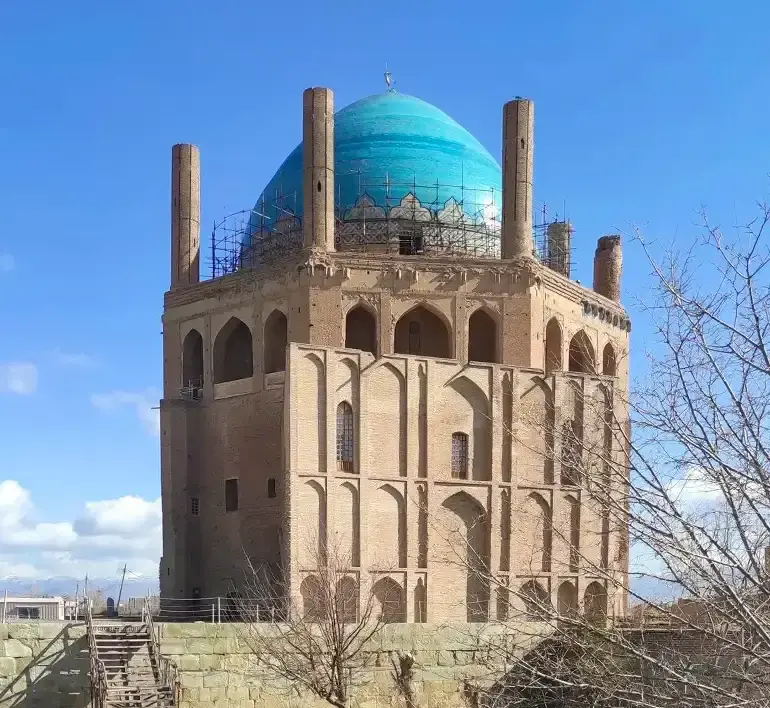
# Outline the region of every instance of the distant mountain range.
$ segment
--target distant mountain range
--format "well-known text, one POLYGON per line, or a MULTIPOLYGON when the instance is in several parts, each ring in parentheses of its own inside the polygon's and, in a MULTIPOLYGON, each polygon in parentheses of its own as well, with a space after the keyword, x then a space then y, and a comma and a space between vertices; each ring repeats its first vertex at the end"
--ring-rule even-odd
MULTIPOLYGON (((10 577, 0 577, 0 602, 6 590, 9 596, 25 595, 30 596, 63 596, 74 597, 77 588, 82 595, 85 580, 71 577, 54 577, 46 579, 34 580, 10 577)), ((133 597, 144 597, 148 594, 158 595, 158 580, 154 578, 140 579, 127 577, 124 584, 122 595, 123 600, 133 597)), ((120 578, 89 578, 88 583, 89 591, 102 591, 105 597, 113 597, 116 601, 120 588, 120 578)))

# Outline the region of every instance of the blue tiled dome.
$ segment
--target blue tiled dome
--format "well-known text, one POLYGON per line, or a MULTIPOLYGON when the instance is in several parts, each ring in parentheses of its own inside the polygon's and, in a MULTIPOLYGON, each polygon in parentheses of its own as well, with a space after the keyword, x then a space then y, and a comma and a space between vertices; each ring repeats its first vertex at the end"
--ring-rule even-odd
MULTIPOLYGON (((489 152, 465 129, 439 109, 417 98, 397 93, 383 93, 358 100, 335 114, 335 204, 341 217, 365 195, 377 205, 387 208, 397 205, 402 198, 412 193, 423 206, 437 212, 453 199, 460 205, 465 215, 475 221, 498 222, 502 202, 501 169, 489 152)), ((265 188, 255 208, 273 223, 290 212, 298 216, 302 214, 302 147, 301 143, 286 159, 265 188)))

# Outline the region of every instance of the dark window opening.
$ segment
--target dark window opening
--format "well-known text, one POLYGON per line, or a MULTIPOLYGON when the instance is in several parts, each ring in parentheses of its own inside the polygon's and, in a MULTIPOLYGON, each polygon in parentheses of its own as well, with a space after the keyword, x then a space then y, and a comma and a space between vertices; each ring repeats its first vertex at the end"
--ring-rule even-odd
POLYGON ((198 516, 200 511, 200 501, 198 497, 191 497, 191 514, 194 516, 198 516))
POLYGON ((402 234, 399 237, 399 255, 420 255, 424 253, 424 238, 422 233, 402 234))
POLYGON ((285 362, 287 342, 287 319, 285 314, 278 310, 274 310, 266 320, 264 330, 264 373, 267 374, 285 370, 285 362))
POLYGON ((20 607, 17 609, 18 617, 19 619, 23 619, 36 620, 40 619, 41 615, 41 607, 20 607))
POLYGON ((184 340, 183 347, 183 386, 193 398, 199 398, 203 382, 203 344, 202 337, 197 330, 193 329, 187 334, 184 340))
POLYGON ((225 502, 226 512, 238 511, 238 479, 229 479, 225 481, 225 502))
POLYGON ((452 438, 451 463, 452 465, 452 477, 459 479, 468 479, 468 436, 464 433, 453 433, 452 438))
POLYGON ((276 498, 276 482, 275 478, 268 478, 267 490, 268 498, 276 498))
POLYGON ((319 181, 317 184, 317 191, 320 193, 322 190, 321 182, 319 181))

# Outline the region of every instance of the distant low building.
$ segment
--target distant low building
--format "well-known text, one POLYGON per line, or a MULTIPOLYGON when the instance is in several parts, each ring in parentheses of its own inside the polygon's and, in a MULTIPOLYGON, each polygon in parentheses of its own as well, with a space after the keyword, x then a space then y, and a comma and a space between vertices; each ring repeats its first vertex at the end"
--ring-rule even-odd
POLYGON ((54 597, 7 597, 0 599, 0 621, 5 622, 37 620, 44 620, 63 621, 65 617, 65 601, 61 596, 54 597))

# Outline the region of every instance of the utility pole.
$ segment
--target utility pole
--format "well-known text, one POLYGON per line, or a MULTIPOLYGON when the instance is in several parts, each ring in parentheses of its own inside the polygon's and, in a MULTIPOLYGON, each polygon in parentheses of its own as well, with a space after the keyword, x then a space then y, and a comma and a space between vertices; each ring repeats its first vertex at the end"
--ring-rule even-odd
POLYGON ((119 616, 119 608, 123 589, 126 572, 127 568, 127 564, 125 564, 122 573, 122 577, 117 601, 115 609, 116 616, 119 616))

